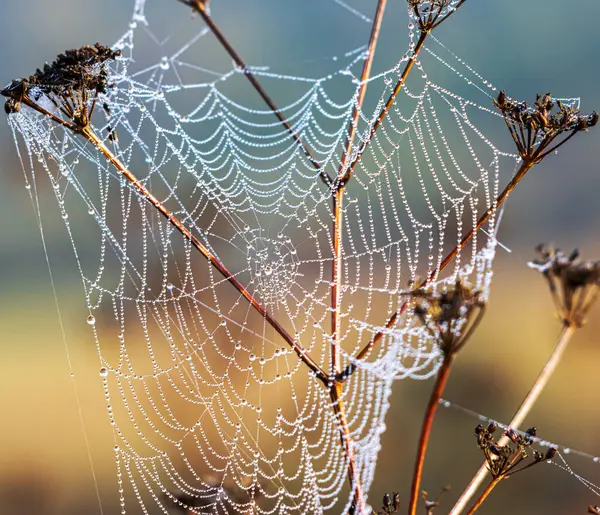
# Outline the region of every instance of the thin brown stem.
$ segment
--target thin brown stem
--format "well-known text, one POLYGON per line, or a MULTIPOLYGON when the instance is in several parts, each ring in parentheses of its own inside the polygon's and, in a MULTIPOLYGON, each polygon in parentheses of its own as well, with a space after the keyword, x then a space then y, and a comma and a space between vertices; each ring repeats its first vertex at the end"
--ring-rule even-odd
POLYGON ((358 125, 360 114, 366 93, 371 70, 382 22, 387 0, 379 0, 375 16, 373 22, 370 38, 367 50, 367 55, 363 67, 361 78, 361 84, 357 94, 356 101, 352 111, 351 120, 348 127, 348 132, 344 152, 341 161, 338 173, 338 178, 344 174, 347 163, 351 153, 358 125))
POLYGON ((208 12, 204 3, 200 0, 178 0, 182 3, 190 7, 199 14, 216 38, 243 73, 252 86, 303 151, 306 156, 314 168, 319 171, 320 176, 327 186, 333 185, 333 180, 322 167, 311 151, 278 108, 251 71, 231 44, 215 23, 208 12))
MULTIPOLYGON (((559 364, 570 341, 576 329, 576 325, 565 325, 556 345, 551 355, 511 421, 509 427, 517 430, 547 385, 559 364)), ((480 468, 460 497, 452 509, 449 515, 458 515, 463 511, 469 501, 473 496, 487 475, 487 467, 485 462, 480 468)), ((499 447, 507 444, 509 440, 505 435, 498 442, 499 447)))
POLYGON ((361 84, 359 88, 348 128, 348 132, 345 147, 341 159, 337 187, 334 193, 333 206, 333 252, 331 306, 332 310, 331 329, 332 333, 331 356, 331 373, 333 378, 340 373, 339 355, 340 323, 339 313, 341 306, 342 257, 343 219, 343 201, 346 182, 340 179, 344 171, 351 153, 361 111, 366 93, 371 70, 387 0, 379 0, 371 31, 367 52, 361 76, 361 84))
POLYGON ((362 72, 360 85, 348 128, 347 140, 341 160, 333 198, 333 250, 331 308, 332 312, 331 325, 331 377, 334 381, 331 392, 335 412, 338 418, 341 441, 347 461, 347 473, 350 485, 353 490, 353 500, 350 511, 350 515, 363 513, 365 506, 364 495, 360 479, 357 475, 353 441, 350 432, 343 396, 344 382, 335 381, 336 376, 340 373, 340 343, 341 329, 340 322, 343 249, 342 245, 343 231, 343 204, 346 182, 341 177, 344 171, 351 153, 361 111, 367 89, 370 74, 387 0, 379 0, 372 27, 367 53, 362 72))
MULTIPOLYGON (((523 162, 513 178, 495 200, 491 207, 480 217, 476 225, 465 235, 457 246, 448 253, 441 263, 439 269, 431 272, 429 276, 421 282, 418 288, 422 288, 426 286, 436 279, 443 270, 450 264, 460 251, 473 237, 498 209, 512 192, 530 169, 534 166, 535 162, 531 161, 521 161, 523 162)), ((356 363, 365 358, 384 335, 386 331, 379 331, 357 355, 352 362, 340 375, 340 379, 346 378, 353 373, 356 368, 356 363)), ((405 313, 409 305, 409 301, 405 301, 399 308, 388 320, 385 325, 385 329, 391 329, 401 315, 405 313)))
POLYGON ((501 476, 500 477, 492 479, 486 488, 470 509, 467 515, 471 515, 475 513, 483 503, 492 491, 505 477, 501 476))
POLYGON ((132 172, 128 170, 125 166, 98 137, 89 125, 79 130, 79 133, 94 145, 107 159, 130 183, 140 194, 141 194, 216 268, 227 281, 235 287, 238 291, 275 330, 296 353, 302 362, 315 373, 316 377, 324 383, 328 381, 328 376, 321 368, 308 354, 301 344, 294 339, 252 295, 238 279, 226 268, 224 264, 203 245, 161 201, 154 196, 132 172))
POLYGON ((338 418, 341 443, 347 460, 348 476, 350 486, 353 491, 353 501, 348 515, 362 515, 365 508, 365 503, 364 494, 361 481, 356 472, 356 462, 353 441, 350 432, 345 406, 343 399, 343 383, 335 382, 331 388, 330 393, 333 403, 333 409, 338 418))
POLYGON ((393 91, 389 97, 385 105, 380 112, 375 122, 371 128, 368 136, 361 146, 355 158, 350 165, 345 173, 343 180, 347 181, 360 161, 362 156, 378 130, 395 101, 397 96, 401 91, 412 68, 426 40, 429 33, 428 31, 423 31, 420 36, 411 56, 408 61, 393 91))
POLYGON ((417 510, 417 506, 425 458, 432 427, 436 412, 450 374, 453 360, 454 353, 445 357, 437 376, 426 410, 421 430, 414 467, 409 508, 409 515, 415 515, 417 510))

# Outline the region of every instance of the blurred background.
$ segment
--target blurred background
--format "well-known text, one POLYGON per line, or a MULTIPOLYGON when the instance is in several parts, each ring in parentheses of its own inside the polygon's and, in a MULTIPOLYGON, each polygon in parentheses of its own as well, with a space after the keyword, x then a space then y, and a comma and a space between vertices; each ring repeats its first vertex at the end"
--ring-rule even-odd
MULTIPOLYGON (((0 123, 0 515, 98 514, 99 510, 71 377, 40 237, 7 123, 0 123)), ((600 174, 598 170, 599 129, 574 139, 565 149, 536 168, 509 200, 499 238, 512 252, 498 251, 490 308, 481 328, 459 358, 444 398, 506 423, 542 367, 560 331, 543 278, 525 266, 538 242, 553 242, 567 251, 579 246, 585 258, 600 258, 600 174)), ((582 111, 600 110, 598 53, 600 4, 592 0, 470 1, 436 35, 484 76, 516 98, 533 99, 536 93, 550 91, 560 97, 581 97, 582 111)), ((289 65, 288 58, 299 62, 322 55, 337 55, 368 41, 369 26, 334 0, 265 0, 250 3, 239 0, 212 0, 213 17, 251 65, 289 65)), ((134 0, 24 0, 3 3, 0 18, 0 85, 30 73, 64 49, 99 41, 109 45, 126 30, 134 0)), ((98 357, 85 322, 86 313, 79 276, 72 266, 70 243, 50 192, 41 198, 48 249, 85 426, 105 514, 119 513, 111 433, 98 374, 98 357)), ((597 305, 585 327, 578 331, 555 377, 527 421, 544 439, 600 456, 600 389, 598 385, 600 309, 597 305)), ((569 473, 554 466, 542 465, 501 485, 480 512, 553 515, 585 513, 588 504, 600 504, 600 499, 569 473)), ((406 506, 416 439, 431 383, 406 381, 396 383, 377 475, 369 498, 376 508, 384 492, 399 491, 406 506)), ((448 482, 453 486, 439 511, 445 513, 481 462, 472 431, 478 421, 454 409, 440 409, 427 461, 423 486, 434 496, 448 482)), ((393 65, 404 50, 406 19, 405 7, 391 1, 378 50, 378 69, 393 65)), ((574 472, 599 485, 600 465, 568 454, 574 472)), ((190 23, 190 11, 173 0, 152 0, 164 3, 165 16, 190 23)), ((371 16, 376 0, 347 0, 347 4, 371 16)))

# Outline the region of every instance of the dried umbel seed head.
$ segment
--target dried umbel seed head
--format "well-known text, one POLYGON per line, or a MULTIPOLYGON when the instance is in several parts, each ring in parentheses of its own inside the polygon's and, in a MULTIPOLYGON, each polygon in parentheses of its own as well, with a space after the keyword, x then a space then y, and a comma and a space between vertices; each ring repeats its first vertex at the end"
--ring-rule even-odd
POLYGON ((463 4, 465 0, 408 0, 409 12, 411 18, 415 19, 421 32, 429 32, 438 26, 459 8, 463 4))
POLYGON ((95 46, 85 46, 78 49, 68 50, 58 56, 52 64, 46 64, 29 77, 13 81, 0 92, 4 96, 8 98, 5 104, 5 112, 9 114, 19 112, 23 103, 74 128, 81 128, 89 123, 98 95, 107 93, 109 86, 106 64, 120 56, 121 52, 96 43, 95 46), (52 113, 38 103, 43 96, 55 107, 55 112, 52 113))
POLYGON ((504 118, 522 159, 532 163, 537 163, 564 143, 577 132, 585 131, 597 124, 599 117, 596 111, 589 115, 582 115, 575 106, 563 104, 560 100, 554 100, 550 93, 537 96, 534 106, 508 98, 503 90, 494 102, 504 118))
POLYGON ((490 423, 486 429, 480 424, 474 429, 478 446, 482 451, 486 460, 488 468, 494 479, 503 479, 543 461, 553 459, 557 452, 556 448, 551 448, 544 454, 536 450, 529 450, 537 433, 536 428, 530 428, 524 434, 511 428, 507 429, 503 434, 509 439, 510 443, 506 445, 502 445, 494 438, 493 434, 496 430, 496 423, 490 423))
POLYGON ((423 290, 418 290, 412 293, 414 300, 414 313, 430 335, 434 338, 445 356, 449 357, 459 351, 469 338, 479 323, 484 313, 485 301, 481 292, 475 290, 461 280, 457 280, 453 287, 441 292, 427 292, 423 290))
POLYGON ((584 323, 585 317, 597 297, 600 287, 600 262, 584 261, 580 260, 578 250, 574 251, 568 256, 559 250, 541 244, 536 250, 539 257, 530 262, 529 266, 541 272, 547 281, 559 316, 565 324, 579 327, 584 323))

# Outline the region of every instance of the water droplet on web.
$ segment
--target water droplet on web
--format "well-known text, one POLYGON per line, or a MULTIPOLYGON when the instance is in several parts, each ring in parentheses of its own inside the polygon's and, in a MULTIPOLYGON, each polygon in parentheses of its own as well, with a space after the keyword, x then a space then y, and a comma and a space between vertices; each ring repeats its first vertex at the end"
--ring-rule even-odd
POLYGON ((266 266, 264 272, 266 276, 270 276, 271 275, 273 271, 272 267, 268 266, 266 266))
POLYGON ((99 375, 102 377, 106 377, 108 376, 108 372, 107 368, 103 367, 102 367, 99 372, 99 375))
POLYGON ((94 326, 96 321, 94 316, 90 314, 87 318, 87 320, 86 320, 88 324, 94 326))
POLYGON ((168 70, 170 66, 169 61, 170 60, 166 57, 163 57, 161 60, 160 64, 160 68, 164 70, 168 70))

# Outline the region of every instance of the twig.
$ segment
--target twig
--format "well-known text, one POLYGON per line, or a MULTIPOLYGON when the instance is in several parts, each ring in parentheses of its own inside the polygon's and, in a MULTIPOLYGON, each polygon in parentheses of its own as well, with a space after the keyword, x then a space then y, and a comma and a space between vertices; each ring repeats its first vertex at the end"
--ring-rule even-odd
POLYGON ((349 158, 355 136, 361 110, 366 93, 369 78, 387 0, 379 0, 371 31, 366 58, 363 67, 360 84, 348 129, 346 144, 342 156, 333 198, 333 249, 331 307, 332 311, 331 326, 332 333, 330 350, 331 358, 331 377, 334 382, 331 391, 334 408, 338 417, 340 434, 342 443, 348 463, 348 478, 354 491, 354 499, 350 513, 362 514, 364 510, 364 495, 360 480, 356 475, 356 467, 352 440, 349 430, 346 410, 342 398, 344 384, 334 380, 340 372, 340 335, 341 329, 340 322, 342 269, 343 203, 346 182, 340 179, 349 158))
POLYGON ((419 493, 424 465, 424 461, 432 426, 437 409, 451 371, 454 355, 446 355, 438 372, 435 384, 431 393, 422 425, 413 474, 409 507, 409 515, 415 515, 417 510, 417 505, 419 497, 419 493))
POLYGON ((500 482, 505 477, 500 475, 500 477, 492 479, 484 491, 474 504, 469 511, 467 515, 471 515, 477 511, 477 510, 486 499, 492 491, 500 482))
MULTIPOLYGON (((575 325, 565 325, 565 326, 552 353, 538 377, 511 421, 509 427, 514 429, 518 429, 548 383, 561 360, 567 346, 576 329, 575 325)), ((488 473, 485 462, 473 478, 452 509, 449 515, 457 515, 462 512, 481 484, 488 473)), ((504 436, 498 442, 499 447, 505 445, 509 442, 508 437, 504 436)))
POLYGON ((253 87, 300 147, 315 169, 318 170, 323 181, 326 185, 331 187, 334 181, 323 168, 314 156, 311 151, 280 111, 242 59, 219 28, 215 23, 207 10, 204 2, 200 0, 177 0, 191 8, 199 14, 217 39, 243 73, 253 87))
MULTIPOLYGON (((422 281, 418 287, 421 288, 429 284, 438 277, 440 273, 448 266, 460 251, 472 238, 498 209, 512 192, 530 169, 534 166, 535 162, 529 161, 523 161, 519 169, 513 178, 501 193, 495 200, 491 207, 480 217, 476 225, 465 235, 457 246, 447 254, 441 263, 439 268, 430 273, 428 277, 422 281)), ((347 366, 345 370, 340 374, 340 379, 344 379, 351 375, 356 368, 358 362, 366 357, 372 349, 381 339, 384 335, 384 331, 379 331, 357 355, 353 362, 347 366)), ((395 324, 398 319, 407 309, 409 305, 409 301, 405 301, 399 308, 388 320, 385 325, 385 329, 391 329, 395 324)))
POLYGON ((328 376, 322 369, 307 353, 300 343, 295 340, 252 295, 245 287, 225 266, 217 257, 213 255, 169 209, 149 191, 133 173, 128 170, 125 166, 98 137, 90 126, 82 127, 78 132, 95 146, 107 159, 130 183, 146 199, 199 251, 221 274, 225 279, 235 287, 242 296, 246 298, 255 309, 266 320, 297 354, 301 361, 313 371, 318 379, 323 383, 327 382, 328 376))
POLYGON ((368 136, 359 149, 357 155, 352 162, 346 171, 342 180, 347 181, 360 161, 365 151, 375 135, 378 129, 384 120, 395 101, 397 96, 401 91, 412 68, 429 34, 428 30, 420 33, 419 39, 393 91, 389 97, 385 105, 380 112, 375 122, 371 128, 368 136))

